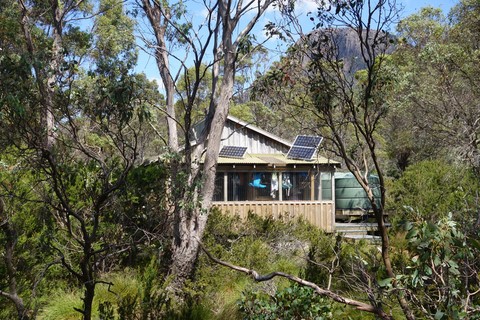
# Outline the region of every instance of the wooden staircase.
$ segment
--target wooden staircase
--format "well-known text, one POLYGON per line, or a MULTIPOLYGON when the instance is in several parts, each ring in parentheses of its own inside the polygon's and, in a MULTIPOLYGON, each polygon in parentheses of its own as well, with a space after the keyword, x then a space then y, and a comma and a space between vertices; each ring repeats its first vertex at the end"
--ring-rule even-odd
MULTIPOLYGON (((374 241, 380 241, 380 237, 375 235, 375 233, 378 229, 377 223, 367 222, 352 223, 346 222, 342 223, 337 221, 335 224, 335 232, 347 238, 354 239, 366 239, 374 241)), ((388 227, 391 225, 387 222, 386 226, 388 227)))

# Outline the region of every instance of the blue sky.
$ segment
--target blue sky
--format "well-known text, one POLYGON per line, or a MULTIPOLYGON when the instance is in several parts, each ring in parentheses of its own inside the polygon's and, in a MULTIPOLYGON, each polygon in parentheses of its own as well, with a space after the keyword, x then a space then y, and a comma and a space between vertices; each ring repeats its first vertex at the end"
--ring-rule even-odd
MULTIPOLYGON (((403 7, 400 19, 401 18, 408 16, 416 12, 423 7, 430 6, 441 8, 446 15, 454 5, 459 2, 455 0, 397 0, 397 4, 403 7)), ((138 72, 144 72, 149 79, 155 79, 161 89, 161 83, 157 67, 154 58, 141 51, 136 70, 138 72)), ((301 8, 297 11, 305 13, 310 11, 315 12, 316 6, 314 0, 297 0, 297 8, 301 8)), ((267 14, 258 24, 260 26, 255 32, 257 38, 262 37, 263 33, 262 28, 267 22, 273 18, 274 11, 270 10, 267 14)), ((203 16, 203 12, 201 8, 198 10, 194 10, 194 17, 198 18, 203 16)), ((272 61, 277 59, 280 55, 273 55, 272 61)), ((191 4, 200 3, 195 0, 191 0, 194 2, 186 2, 191 4)), ((308 17, 306 17, 304 21, 308 21, 308 17)), ((271 44, 271 48, 275 46, 275 44, 271 44)))
POLYGON ((421 8, 428 6, 436 7, 442 9, 446 15, 452 7, 460 1, 444 0, 403 0, 398 3, 402 3, 405 8, 403 16, 407 16, 418 11, 421 8))

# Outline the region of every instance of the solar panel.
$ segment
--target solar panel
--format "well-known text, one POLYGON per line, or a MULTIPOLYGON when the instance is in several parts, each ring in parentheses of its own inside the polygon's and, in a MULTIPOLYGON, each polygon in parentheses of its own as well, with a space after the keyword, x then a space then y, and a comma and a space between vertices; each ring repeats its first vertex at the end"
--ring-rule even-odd
POLYGON ((247 147, 229 146, 223 146, 219 154, 220 157, 235 158, 243 158, 247 149, 247 147))
POLYGON ((306 147, 296 146, 292 146, 289 151, 287 155, 287 158, 293 159, 310 160, 311 160, 316 151, 316 148, 306 147))
POLYGON ((294 146, 310 147, 317 148, 323 139, 323 137, 319 136, 312 136, 301 135, 297 136, 293 145, 294 146))
POLYGON ((300 135, 296 137, 294 142, 287 155, 287 158, 294 159, 307 160, 311 160, 316 152, 318 147, 323 139, 323 137, 319 136, 312 136, 300 135))

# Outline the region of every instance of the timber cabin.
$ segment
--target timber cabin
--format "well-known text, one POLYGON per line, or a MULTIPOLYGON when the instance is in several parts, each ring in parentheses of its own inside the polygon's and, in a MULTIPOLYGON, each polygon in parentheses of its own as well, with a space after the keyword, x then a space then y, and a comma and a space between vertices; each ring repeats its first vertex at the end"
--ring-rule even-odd
MULTIPOLYGON (((261 129, 238 119, 229 115, 223 130, 218 162, 215 192, 213 199, 213 205, 227 214, 236 215, 245 218, 250 210, 260 216, 277 218, 281 216, 291 218, 301 217, 316 226, 328 232, 335 232, 335 218, 334 171, 340 166, 339 162, 333 161, 321 156, 317 152, 322 138, 314 136, 298 136, 293 144, 261 129)), ((201 124, 195 128, 201 129, 201 124)))

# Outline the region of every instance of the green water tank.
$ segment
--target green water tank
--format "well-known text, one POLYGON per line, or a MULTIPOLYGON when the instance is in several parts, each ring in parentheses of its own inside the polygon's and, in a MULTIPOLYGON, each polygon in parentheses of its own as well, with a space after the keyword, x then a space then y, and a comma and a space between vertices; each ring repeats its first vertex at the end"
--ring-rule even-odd
MULTIPOLYGON (((371 210, 372 208, 371 204, 365 192, 352 173, 336 172, 335 175, 335 204, 337 210, 371 210)), ((381 202, 381 196, 379 180, 378 176, 373 175, 369 175, 368 179, 370 185, 373 189, 373 193, 376 199, 376 203, 380 206, 381 202)))

